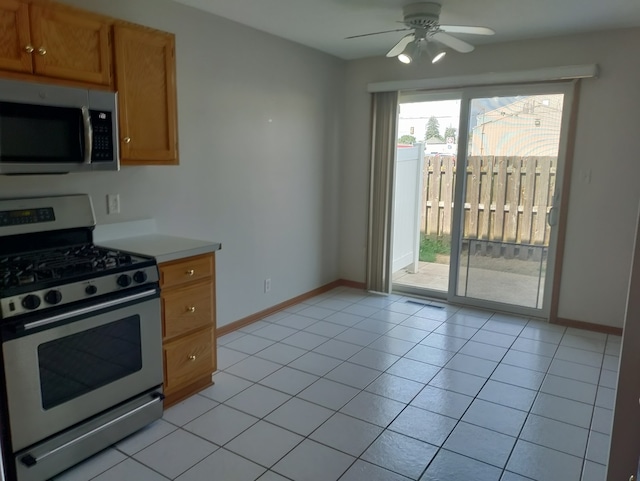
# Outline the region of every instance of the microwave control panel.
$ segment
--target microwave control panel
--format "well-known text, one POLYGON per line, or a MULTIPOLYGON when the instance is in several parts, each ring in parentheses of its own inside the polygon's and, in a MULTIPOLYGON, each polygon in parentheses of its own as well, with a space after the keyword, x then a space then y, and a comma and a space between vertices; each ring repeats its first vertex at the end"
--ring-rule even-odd
POLYGON ((112 119, 112 113, 103 111, 91 110, 90 113, 93 133, 92 137, 93 141, 92 148, 93 148, 91 158, 92 162, 109 161, 114 159, 114 155, 112 119))

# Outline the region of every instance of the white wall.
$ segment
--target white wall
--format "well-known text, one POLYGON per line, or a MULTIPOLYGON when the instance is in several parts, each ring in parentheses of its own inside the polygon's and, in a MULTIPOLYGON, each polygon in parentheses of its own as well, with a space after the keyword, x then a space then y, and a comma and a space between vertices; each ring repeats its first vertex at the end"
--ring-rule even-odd
POLYGON ((345 140, 343 157, 340 277, 358 281, 364 281, 369 173, 369 139, 370 97, 366 92, 367 83, 394 80, 403 80, 592 63, 600 64, 601 78, 583 81, 577 125, 576 148, 569 204, 566 246, 561 284, 559 317, 619 327, 623 325, 638 203, 640 199, 640 137, 638 133, 640 60, 636 50, 640 40, 640 28, 608 32, 492 45, 477 48, 472 54, 449 54, 441 64, 402 65, 394 59, 374 58, 348 63, 345 96, 345 140), (581 182, 579 173, 583 168, 592 170, 591 183, 581 182))
POLYGON ((93 197, 99 224, 154 217, 162 232, 220 242, 224 246, 217 256, 218 326, 232 322, 335 280, 338 276, 339 135, 341 130, 344 63, 333 57, 167 0, 68 0, 73 5, 175 33, 176 37, 180 157, 181 165, 172 167, 124 167, 121 172, 28 177, 0 177, 0 197, 7 197, 86 192, 93 197), (106 216, 106 193, 120 193, 123 214, 106 216), (263 279, 272 278, 271 293, 263 294, 263 279))

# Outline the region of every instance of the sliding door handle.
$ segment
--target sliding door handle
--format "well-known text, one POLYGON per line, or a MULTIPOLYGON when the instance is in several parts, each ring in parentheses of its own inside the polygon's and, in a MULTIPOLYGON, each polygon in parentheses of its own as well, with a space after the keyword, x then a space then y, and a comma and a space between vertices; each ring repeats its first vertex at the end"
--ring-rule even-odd
POLYGON ((547 221, 549 226, 556 226, 558 223, 558 219, 557 208, 554 206, 552 206, 549 211, 548 214, 547 221))

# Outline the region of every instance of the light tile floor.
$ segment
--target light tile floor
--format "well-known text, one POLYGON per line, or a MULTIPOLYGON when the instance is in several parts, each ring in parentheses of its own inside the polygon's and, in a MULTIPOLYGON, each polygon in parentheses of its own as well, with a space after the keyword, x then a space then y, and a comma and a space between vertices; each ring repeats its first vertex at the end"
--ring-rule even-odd
POLYGON ((402 480, 439 481, 604 481, 621 338, 491 312, 393 296, 379 298, 354 289, 338 288, 220 338, 215 385, 167 410, 162 419, 54 479, 61 481, 166 481, 237 481, 398 481, 402 480))

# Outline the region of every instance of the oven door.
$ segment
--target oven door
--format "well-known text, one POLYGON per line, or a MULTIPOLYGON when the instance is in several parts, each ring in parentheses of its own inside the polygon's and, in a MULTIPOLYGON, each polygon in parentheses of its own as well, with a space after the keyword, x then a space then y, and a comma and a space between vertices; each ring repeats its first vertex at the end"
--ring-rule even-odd
POLYGON ((21 325, 16 337, 2 344, 11 437, 14 452, 24 448, 99 413, 126 401, 139 394, 162 384, 162 338, 159 289, 149 289, 131 295, 106 301, 52 317, 32 320, 21 325))

